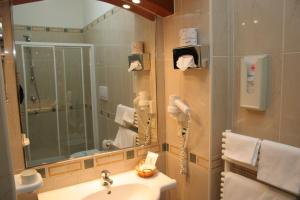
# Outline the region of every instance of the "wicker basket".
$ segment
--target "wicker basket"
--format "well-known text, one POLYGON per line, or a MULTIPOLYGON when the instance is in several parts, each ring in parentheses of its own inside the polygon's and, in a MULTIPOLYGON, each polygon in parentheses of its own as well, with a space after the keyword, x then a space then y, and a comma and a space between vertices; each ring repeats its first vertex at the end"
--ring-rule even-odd
POLYGON ((138 165, 137 165, 135 169, 137 173, 137 175, 143 178, 147 178, 151 177, 157 173, 157 169, 156 168, 152 169, 144 169, 141 167, 144 163, 145 160, 141 160, 143 161, 140 161, 138 165))

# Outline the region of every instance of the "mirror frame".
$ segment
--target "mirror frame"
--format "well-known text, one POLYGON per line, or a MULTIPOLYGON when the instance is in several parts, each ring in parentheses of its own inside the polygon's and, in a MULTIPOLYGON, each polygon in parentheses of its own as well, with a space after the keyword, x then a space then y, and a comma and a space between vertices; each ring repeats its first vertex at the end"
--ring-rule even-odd
MULTIPOLYGON (((153 21, 155 20, 156 16, 166 17, 173 14, 174 12, 174 0, 142 0, 140 4, 136 4, 134 3, 130 0, 98 0, 108 3, 112 4, 119 7, 123 7, 124 3, 130 5, 130 11, 131 11, 153 21)), ((34 2, 41 1, 43 0, 11 0, 12 4, 12 5, 16 5, 34 2)))

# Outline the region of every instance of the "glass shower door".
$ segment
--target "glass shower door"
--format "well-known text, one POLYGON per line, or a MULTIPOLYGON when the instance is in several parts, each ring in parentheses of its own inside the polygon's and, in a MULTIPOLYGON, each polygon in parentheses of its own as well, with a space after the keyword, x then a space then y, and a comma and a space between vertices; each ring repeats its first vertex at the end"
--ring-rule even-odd
POLYGON ((45 46, 44 47, 22 46, 23 66, 23 79, 21 82, 25 91, 25 101, 21 107, 21 116, 23 121, 25 121, 25 125, 24 129, 31 142, 31 144, 27 147, 26 156, 27 165, 32 166, 38 163, 48 162, 52 159, 57 160, 61 155, 59 131, 59 125, 57 108, 56 75, 54 48, 45 46))
POLYGON ((67 46, 49 43, 44 44, 30 43, 26 42, 16 46, 18 78, 25 95, 24 101, 20 106, 22 125, 22 130, 30 140, 30 145, 25 148, 26 166, 30 167, 46 163, 56 162, 71 157, 76 157, 91 154, 97 151, 97 137, 98 130, 97 121, 96 95, 91 92, 95 86, 93 62, 93 50, 92 46, 77 46, 73 45, 67 46))
POLYGON ((65 92, 65 97, 67 128, 68 141, 69 147, 69 153, 71 154, 87 150, 87 136, 86 117, 85 108, 86 110, 85 94, 83 70, 83 65, 82 48, 76 47, 61 47, 57 49, 62 51, 63 55, 64 69, 65 74, 64 79, 65 84, 64 88, 65 92))

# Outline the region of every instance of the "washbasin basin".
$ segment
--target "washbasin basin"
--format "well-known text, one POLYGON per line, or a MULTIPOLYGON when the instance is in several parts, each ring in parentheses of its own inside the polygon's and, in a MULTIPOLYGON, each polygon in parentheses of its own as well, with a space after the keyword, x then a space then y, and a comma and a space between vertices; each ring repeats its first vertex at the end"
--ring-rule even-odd
POLYGON ((114 186, 116 187, 111 187, 111 192, 112 193, 108 194, 108 190, 104 190, 96 192, 84 198, 83 200, 98 200, 102 198, 102 199, 109 200, 117 200, 124 199, 125 196, 127 200, 142 200, 140 199, 147 200, 158 200, 160 195, 157 191, 158 190, 153 190, 148 186, 141 184, 124 184, 126 185, 114 186))
POLYGON ((138 176, 135 171, 130 171, 118 174, 109 177, 114 181, 110 189, 111 193, 108 195, 108 188, 103 186, 100 178, 95 180, 78 184, 42 193, 39 193, 38 198, 40 200, 64 200, 68 199, 73 200, 135 200, 159 200, 160 194, 162 192, 176 187, 176 181, 167 176, 160 172, 159 172, 154 176, 150 178, 145 179, 138 176))

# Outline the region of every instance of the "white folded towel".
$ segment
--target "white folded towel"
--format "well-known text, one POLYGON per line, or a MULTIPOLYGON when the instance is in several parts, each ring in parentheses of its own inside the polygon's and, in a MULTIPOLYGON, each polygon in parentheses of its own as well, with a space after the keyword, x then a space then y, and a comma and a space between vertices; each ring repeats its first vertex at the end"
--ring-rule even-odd
POLYGON ((121 149, 124 148, 134 147, 136 143, 136 141, 137 133, 131 130, 121 127, 119 127, 119 129, 115 139, 113 143, 113 145, 121 149))
POLYGON ((197 45, 198 43, 198 33, 197 28, 184 28, 180 30, 179 33, 180 42, 180 46, 184 46, 197 45))
POLYGON ((115 122, 120 125, 123 126, 127 126, 128 122, 129 124, 133 124, 134 120, 134 115, 135 109, 121 104, 120 103, 117 107, 116 115, 115 118, 115 122))
POLYGON ((243 176, 229 172, 225 172, 225 176, 223 192, 223 200, 293 200, 297 199, 295 197, 291 195, 266 185, 253 180, 247 178, 243 176))
POLYGON ((123 116, 123 120, 125 123, 126 124, 133 125, 134 123, 134 119, 135 109, 133 108, 128 107, 123 116))
POLYGON ((229 158, 240 162, 254 166, 256 166, 259 148, 260 148, 261 140, 257 138, 250 137, 229 132, 230 131, 227 131, 222 134, 225 135, 225 150, 224 155, 229 158))
POLYGON ((260 153, 258 167, 258 174, 257 178, 262 181, 270 184, 300 196, 300 149, 295 147, 274 142, 266 140, 262 142, 260 153))

